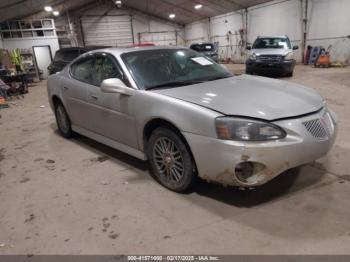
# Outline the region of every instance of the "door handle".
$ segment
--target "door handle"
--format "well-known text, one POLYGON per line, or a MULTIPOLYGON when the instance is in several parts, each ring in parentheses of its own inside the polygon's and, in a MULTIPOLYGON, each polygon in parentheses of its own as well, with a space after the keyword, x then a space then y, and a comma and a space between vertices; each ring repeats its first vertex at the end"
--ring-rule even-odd
POLYGON ((69 88, 65 86, 63 86, 64 91, 65 90, 68 90, 69 88))
POLYGON ((98 101, 98 97, 93 95, 89 96, 91 97, 91 99, 96 101, 97 99, 98 101))

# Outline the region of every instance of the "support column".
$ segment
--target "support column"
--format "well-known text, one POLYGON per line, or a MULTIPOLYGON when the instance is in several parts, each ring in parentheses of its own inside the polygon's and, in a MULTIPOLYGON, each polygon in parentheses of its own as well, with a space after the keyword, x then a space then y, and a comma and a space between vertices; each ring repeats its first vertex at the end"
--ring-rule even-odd
POLYGON ((301 0, 302 21, 303 22, 302 25, 302 61, 304 64, 304 54, 306 47, 307 38, 308 24, 308 10, 309 0, 301 0))

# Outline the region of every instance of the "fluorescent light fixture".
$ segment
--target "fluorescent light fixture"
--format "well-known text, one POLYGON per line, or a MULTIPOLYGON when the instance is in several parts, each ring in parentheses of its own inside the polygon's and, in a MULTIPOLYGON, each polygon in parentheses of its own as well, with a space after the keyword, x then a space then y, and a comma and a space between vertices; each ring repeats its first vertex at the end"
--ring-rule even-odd
POLYGON ((59 16, 60 12, 59 14, 59 11, 53 11, 53 15, 55 16, 59 16))
POLYGON ((193 7, 198 10, 199 9, 203 7, 203 5, 202 4, 198 4, 193 7))
POLYGON ((117 5, 121 5, 122 3, 122 1, 120 0, 116 0, 115 3, 117 5))
POLYGON ((169 14, 169 18, 172 19, 174 19, 176 15, 174 14, 169 14))
POLYGON ((52 7, 50 6, 45 6, 44 9, 45 11, 50 12, 52 11, 52 7))

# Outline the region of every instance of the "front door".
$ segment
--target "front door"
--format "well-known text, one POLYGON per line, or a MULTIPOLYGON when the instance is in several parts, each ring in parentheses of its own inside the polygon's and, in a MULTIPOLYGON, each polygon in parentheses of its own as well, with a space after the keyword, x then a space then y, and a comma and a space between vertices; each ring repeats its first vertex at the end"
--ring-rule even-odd
POLYGON ((132 105, 133 97, 114 93, 102 93, 100 86, 103 80, 110 78, 118 78, 123 80, 123 73, 118 63, 113 56, 104 53, 95 55, 95 59, 94 68, 92 76, 94 85, 88 86, 87 93, 88 101, 90 105, 89 116, 91 119, 91 128, 93 132, 134 148, 138 148, 135 124, 135 119, 133 114, 132 105))

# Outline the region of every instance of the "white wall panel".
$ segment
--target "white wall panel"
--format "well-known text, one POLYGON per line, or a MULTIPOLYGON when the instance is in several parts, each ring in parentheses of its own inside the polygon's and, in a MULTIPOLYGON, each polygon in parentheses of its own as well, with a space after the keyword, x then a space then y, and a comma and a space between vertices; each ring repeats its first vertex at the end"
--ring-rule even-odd
MULTIPOLYGON (((312 45, 322 46, 326 48, 330 45, 332 45, 331 57, 332 61, 350 61, 350 29, 350 20, 349 16, 350 4, 350 0, 309 0, 309 20, 307 44, 312 45)), ((298 45, 301 49, 302 31, 302 5, 300 0, 277 0, 248 8, 248 42, 253 42, 257 36, 268 35, 288 35, 291 40, 293 45, 298 45)), ((238 42, 236 31, 244 27, 241 15, 234 13, 227 14, 211 18, 210 27, 210 31, 208 25, 208 20, 192 23, 185 26, 185 38, 187 46, 194 42, 209 41, 208 34, 210 33, 212 41, 218 41, 220 44, 220 53, 221 57, 231 56, 234 61, 240 60, 244 60, 244 56, 240 56, 240 51, 234 46, 238 42), (231 44, 224 35, 230 30, 234 37, 231 44)), ((299 49, 296 53, 296 58, 300 63, 303 51, 299 49)))
POLYGON ((139 32, 144 38, 140 40, 143 42, 151 42, 155 41, 155 44, 159 45, 165 45, 177 43, 177 45, 184 45, 184 37, 183 28, 181 26, 154 18, 151 18, 145 15, 135 14, 133 17, 133 23, 134 39, 137 44, 139 40, 139 32), (177 31, 176 36, 177 37, 175 41, 169 41, 170 39, 174 40, 175 31, 177 31), (152 32, 151 35, 147 33, 152 32), (163 32, 169 32, 168 34, 163 32))
POLYGON ((106 16, 83 16, 81 19, 85 45, 88 46, 98 45, 117 46, 124 46, 129 45, 133 43, 133 39, 131 23, 131 17, 128 15, 110 15, 106 16))
POLYGON ((59 48, 59 45, 57 37, 41 37, 39 38, 29 38, 7 39, 3 40, 3 48, 10 50, 15 49, 26 49, 31 48, 34 46, 42 46, 49 45, 51 50, 52 57, 54 57, 55 53, 59 48))
POLYGON ((288 35, 292 41, 301 41, 302 30, 301 21, 302 21, 301 12, 301 2, 298 0, 293 0, 291 1, 275 1, 265 4, 253 7, 248 9, 248 41, 253 42, 258 36, 267 35, 288 35))
POLYGON ((310 0, 309 15, 308 38, 307 45, 318 46, 322 46, 326 48, 330 45, 332 45, 331 54, 331 60, 333 61, 350 62, 350 38, 348 37, 350 34, 350 0, 310 0))
POLYGON ((175 23, 161 19, 136 11, 137 10, 119 9, 112 5, 107 3, 105 4, 100 4, 94 7, 83 12, 81 16, 93 15, 97 15, 101 16, 106 15, 112 16, 113 15, 123 15, 132 16, 132 23, 133 39, 135 43, 138 43, 138 37, 139 33, 152 32, 177 31, 177 41, 178 45, 184 45, 184 31, 183 27, 175 23))
POLYGON ((188 46, 193 43, 204 42, 209 40, 208 35, 209 31, 207 30, 209 29, 208 25, 209 21, 207 20, 203 20, 201 21, 196 22, 189 24, 188 23, 185 27, 185 35, 186 45, 188 45, 188 46))
POLYGON ((170 45, 174 46, 177 45, 177 33, 174 31, 166 31, 162 32, 146 32, 140 33, 140 42, 149 42, 153 43, 157 45, 170 45))
POLYGON ((350 0, 310 0, 309 13, 309 29, 308 37, 309 39, 320 38, 336 37, 350 35, 350 0))
POLYGON ((211 42, 219 42, 219 54, 220 58, 225 60, 229 58, 231 61, 238 62, 243 62, 245 59, 245 48, 242 48, 242 38, 239 32, 244 26, 243 16, 240 14, 235 12, 224 15, 214 17, 210 19, 210 24, 211 42))
MULTIPOLYGON (((252 7, 248 9, 248 42, 253 43, 255 39, 259 36, 282 35, 287 35, 292 42, 292 45, 298 45, 301 49, 302 31, 302 19, 301 4, 300 0, 283 1, 279 0, 278 1, 274 1, 264 4, 252 7)), ((300 48, 296 53, 295 57, 299 63, 302 57, 302 51, 300 48)))

